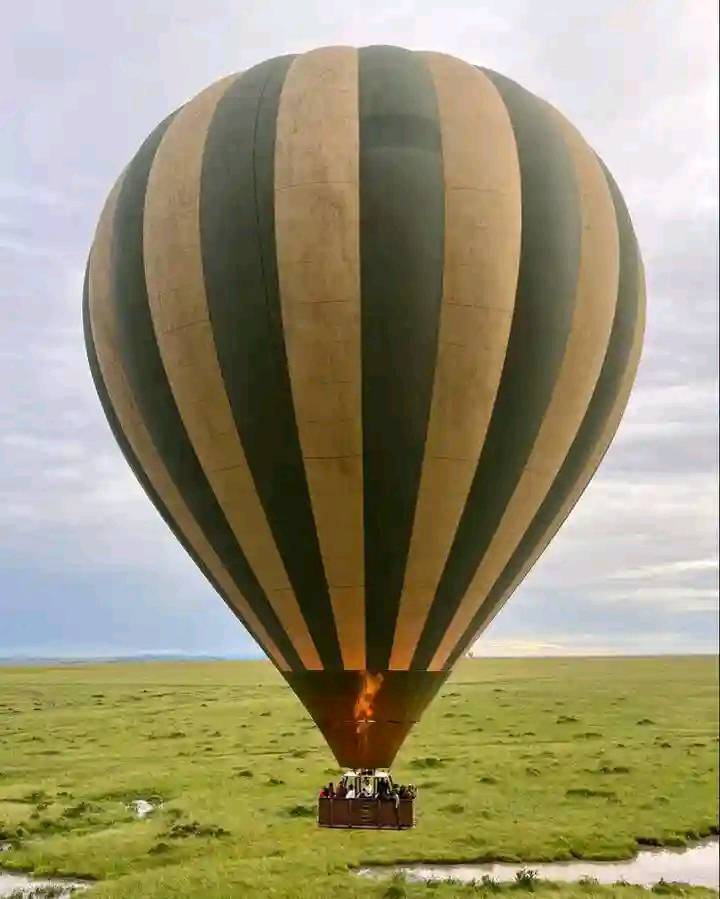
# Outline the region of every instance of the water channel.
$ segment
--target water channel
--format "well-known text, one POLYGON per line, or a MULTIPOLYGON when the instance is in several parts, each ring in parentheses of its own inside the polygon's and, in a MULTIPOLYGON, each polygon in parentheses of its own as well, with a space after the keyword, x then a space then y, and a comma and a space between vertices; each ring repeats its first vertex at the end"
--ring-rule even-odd
POLYGON ((715 836, 683 848, 654 848, 644 849, 631 859, 615 861, 574 861, 545 863, 425 864, 421 863, 395 866, 369 866, 357 870, 359 875, 383 880, 401 871, 409 881, 429 881, 452 880, 463 882, 481 881, 484 876, 499 882, 513 882, 521 870, 533 870, 539 879, 560 882, 576 882, 586 878, 595 880, 602 885, 623 882, 650 888, 661 880, 718 889, 720 885, 718 850, 718 837, 715 836))
MULTIPOLYGON (((539 879, 560 882, 574 882, 589 878, 607 886, 619 882, 646 887, 651 887, 660 881, 677 882, 716 889, 720 887, 720 867, 718 855, 718 837, 712 837, 687 847, 681 848, 651 848, 643 850, 631 859, 615 861, 588 861, 578 860, 551 863, 415 864, 395 866, 370 866, 359 869, 357 873, 361 876, 384 880, 399 871, 410 881, 430 881, 453 880, 461 882, 481 881, 484 876, 499 882, 515 881, 518 872, 532 870, 539 879)), ((30 876, 0 871, 0 899, 21 896, 25 899, 69 899, 73 893, 91 886, 88 882, 54 879, 35 879, 30 876)))

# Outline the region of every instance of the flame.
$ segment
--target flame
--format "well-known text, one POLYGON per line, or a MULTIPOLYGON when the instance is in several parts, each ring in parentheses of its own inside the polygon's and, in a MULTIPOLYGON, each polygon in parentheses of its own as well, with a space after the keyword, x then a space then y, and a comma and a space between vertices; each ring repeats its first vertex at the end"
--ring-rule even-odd
POLYGON ((374 711, 373 704, 375 697, 380 689, 383 681, 383 676, 381 673, 375 674, 365 671, 362 676, 362 682, 359 693, 354 706, 353 715, 354 720, 358 722, 357 733, 361 734, 366 732, 369 726, 374 711))

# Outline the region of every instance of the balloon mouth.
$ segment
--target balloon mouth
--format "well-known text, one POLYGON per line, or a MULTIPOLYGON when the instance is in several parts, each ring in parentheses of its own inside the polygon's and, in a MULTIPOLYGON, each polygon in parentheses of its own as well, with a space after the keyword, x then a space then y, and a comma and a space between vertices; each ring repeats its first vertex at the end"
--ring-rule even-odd
POLYGON ((284 673, 286 678, 317 724, 340 765, 351 768, 386 768, 390 766, 406 736, 448 675, 447 671, 414 671, 384 670, 379 673, 355 668, 351 670, 308 670, 284 673))
POLYGON ((376 723, 374 719, 362 719, 364 720, 357 721, 355 725, 356 734, 361 737, 365 737, 369 732, 373 724, 376 723))

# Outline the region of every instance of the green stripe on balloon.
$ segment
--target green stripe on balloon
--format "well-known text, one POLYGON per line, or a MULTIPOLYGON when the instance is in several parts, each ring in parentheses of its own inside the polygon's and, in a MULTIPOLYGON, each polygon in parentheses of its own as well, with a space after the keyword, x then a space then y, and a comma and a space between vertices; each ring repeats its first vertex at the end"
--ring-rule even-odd
POLYGON ((342 669, 340 649, 311 504, 293 404, 281 315, 274 228, 274 167, 276 124, 280 94, 292 57, 273 58, 249 70, 234 81, 219 102, 209 128, 204 152, 200 198, 200 225, 205 288, 217 355, 231 408, 257 492, 290 581, 324 667, 342 669))
MULTIPOLYGON (((598 449, 602 434, 617 398, 629 363, 639 310, 638 280, 640 259, 635 235, 627 208, 614 180, 601 160, 614 205, 619 237, 620 258, 618 295, 609 342, 602 368, 584 419, 548 494, 510 560, 448 660, 446 668, 450 668, 471 643, 476 635, 504 600, 507 592, 572 492, 587 466, 593 453, 598 449)), ((588 472, 587 483, 591 478, 592 472, 588 472)))
MULTIPOLYGON (((147 476, 123 431, 112 403, 103 378, 93 341, 89 310, 88 270, 87 267, 83 289, 82 316, 85 347, 91 375, 110 429, 126 461, 142 488, 169 529, 195 564, 233 613, 237 613, 218 583, 198 556, 177 525, 147 476)), ((256 642, 261 643, 247 623, 242 623, 256 642)))
POLYGON ((367 667, 374 672, 388 667, 419 487, 435 370, 444 263, 444 192, 441 136, 436 94, 432 78, 421 56, 396 47, 373 46, 359 50, 359 135, 363 464, 367 667))
POLYGON ((508 109, 517 144, 521 178, 522 206, 521 254, 515 306, 504 366, 490 423, 460 523, 411 666, 422 670, 429 664, 462 599, 481 560, 489 546, 527 463, 552 395, 572 325, 579 273, 582 220, 580 198, 573 165, 561 132, 548 107, 535 96, 507 78, 483 69, 500 93, 508 109))
POLYGON ((118 350, 134 399, 155 447, 185 503, 232 579, 252 607, 289 664, 302 667, 298 656, 278 620, 233 534, 198 461, 181 419, 165 372, 157 344, 148 301, 144 270, 143 247, 143 209, 149 173, 160 141, 172 121, 173 115, 159 125, 146 140, 126 170, 113 221, 109 300, 117 326, 118 350))

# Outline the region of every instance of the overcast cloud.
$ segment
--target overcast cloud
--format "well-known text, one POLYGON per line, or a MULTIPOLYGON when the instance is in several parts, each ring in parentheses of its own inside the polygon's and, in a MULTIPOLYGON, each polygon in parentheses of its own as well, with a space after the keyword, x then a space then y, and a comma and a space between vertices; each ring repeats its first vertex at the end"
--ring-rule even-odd
POLYGON ((497 69, 552 102, 577 125, 615 174, 630 207, 644 256, 648 283, 648 328, 639 378, 621 429, 599 473, 560 534, 477 647, 480 653, 715 651, 717 643, 717 282, 718 276, 717 13, 710 0, 617 0, 595 5, 564 0, 445 3, 414 2, 339 4, 334 0, 245 2, 32 0, 5 7, 0 47, 0 271, 0 654, 117 654, 135 651, 256 652, 254 645, 176 544, 132 477, 106 426, 87 371, 80 326, 81 284, 85 258, 103 199, 120 170, 155 123, 211 81, 271 56, 331 44, 393 43, 417 49, 437 49, 497 69))

